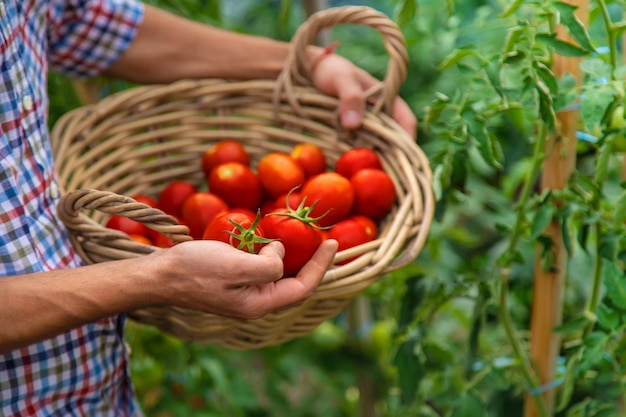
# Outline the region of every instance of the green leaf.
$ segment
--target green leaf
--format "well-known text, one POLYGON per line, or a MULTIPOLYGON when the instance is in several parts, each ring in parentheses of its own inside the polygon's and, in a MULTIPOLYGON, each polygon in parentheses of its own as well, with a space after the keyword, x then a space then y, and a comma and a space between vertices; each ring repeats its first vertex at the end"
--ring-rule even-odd
POLYGON ((425 341, 422 345, 423 350, 429 367, 433 367, 442 366, 446 364, 452 363, 455 359, 455 353, 449 348, 451 347, 444 344, 433 341, 425 341))
POLYGON ((612 264, 615 261, 619 245, 620 240, 622 235, 618 233, 603 233, 600 238, 598 252, 598 254, 612 264))
POLYGON ((292 2, 288 0, 282 0, 280 1, 278 17, 279 26, 284 30, 287 28, 291 14, 292 6, 292 2))
POLYGON ((508 118, 511 122, 515 128, 523 132, 527 130, 525 122, 525 115, 523 106, 520 104, 511 104, 506 107, 505 112, 508 118))
POLYGON ((590 225, 586 224, 584 224, 580 226, 579 231, 577 235, 578 239, 577 240, 581 248, 582 248, 587 251, 587 247, 588 239, 590 235, 590 225))
POLYGON ((433 179, 432 183, 434 196, 436 201, 441 200, 443 194, 444 184, 443 184, 445 176, 443 176, 444 166, 440 164, 440 165, 436 166, 433 173, 433 179))
POLYGON ((545 230, 549 225, 552 221, 556 209, 554 205, 549 203, 544 203, 539 209, 535 215, 532 224, 530 238, 533 240, 537 239, 545 230))
POLYGON ((545 122, 546 126, 550 130, 554 128, 556 121, 556 115, 554 110, 552 97, 550 89, 541 81, 537 79, 536 86, 536 90, 538 94, 539 98, 539 110, 541 115, 541 119, 545 122))
POLYGON ((556 261, 554 247, 554 243, 550 237, 546 235, 542 235, 537 238, 537 242, 540 246, 540 250, 541 270, 547 272, 556 272, 556 261))
POLYGON ((577 7, 567 3, 561 2, 555 2, 554 5, 560 15, 560 22, 564 25, 571 36, 582 48, 588 52, 594 52, 596 48, 592 44, 589 34, 582 23, 575 14, 577 7))
POLYGON ((626 192, 623 190, 615 205, 614 216, 614 225, 616 229, 618 228, 626 222, 626 192))
POLYGON ((599 324, 606 330, 611 331, 618 327, 620 324, 620 313, 611 307, 606 305, 605 303, 601 303, 598 307, 596 313, 599 324))
POLYGON ((554 331, 558 333, 570 333, 578 331, 584 329, 588 325, 589 321, 586 317, 579 317, 572 320, 555 327, 554 331))
POLYGON ((568 217, 563 216, 562 219, 561 224, 561 228, 563 243, 564 246, 568 255, 572 256, 573 252, 572 241, 570 233, 569 226, 568 217))
POLYGON ((550 68, 548 68, 544 63, 536 62, 534 66, 536 72, 545 85, 549 88, 549 90, 556 94, 559 90, 559 84, 557 78, 550 68))
POLYGON ((597 331, 595 331, 584 339, 584 347, 580 370, 584 372, 597 366, 599 362, 604 362, 605 358, 607 343, 611 335, 597 331))
POLYGON ((439 119, 444 110, 446 109, 447 103, 437 99, 434 103, 424 109, 424 115, 425 113, 424 122, 424 128, 427 129, 429 128, 431 124, 436 123, 439 119))
POLYGON ((559 39, 554 35, 542 34, 538 34, 537 39, 543 42, 554 50, 554 52, 560 55, 568 57, 581 57, 586 56, 590 54, 590 52, 576 45, 559 39))
POLYGON ((590 405, 593 400, 590 398, 586 398, 580 402, 570 407, 567 411, 566 417, 588 417, 588 409, 590 405))
POLYGON ((451 417, 470 417, 481 416, 485 415, 486 410, 483 401, 475 395, 471 393, 465 393, 456 399, 454 408, 450 416, 451 417))
POLYGON ((417 0, 404 0, 401 5, 398 14, 396 18, 398 25, 401 27, 405 26, 414 20, 417 15, 418 8, 418 4, 417 0))
POLYGON ((405 404, 410 404, 414 402, 417 392, 417 388, 424 374, 424 370, 423 365, 416 354, 415 350, 417 342, 411 339, 403 343, 399 346, 393 362, 398 372, 398 379, 402 402, 405 404))
POLYGON ((601 123, 608 107, 615 99, 615 90, 609 85, 593 84, 585 87, 583 91, 584 97, 581 101, 581 117, 585 126, 595 126, 601 123))
POLYGON ((405 284, 406 286, 406 291, 400 306, 400 311, 398 319, 398 326, 399 330, 404 330, 413 320, 416 311, 424 301, 426 297, 426 289, 423 280, 423 276, 419 275, 417 276, 413 276, 407 279, 405 284))
POLYGON ((226 370, 223 363, 214 358, 203 356, 197 362, 200 367, 206 372, 215 386, 216 389, 221 391, 226 392, 228 387, 229 382, 228 378, 226 374, 226 370))
POLYGON ((469 57, 473 57, 477 58, 482 62, 486 64, 489 62, 481 55, 476 50, 467 48, 468 49, 457 49, 453 51, 445 58, 442 61, 437 68, 440 71, 447 69, 454 65, 458 65, 460 62, 469 57))
POLYGON ((501 17, 506 17, 511 16, 516 13, 518 9, 522 6, 525 0, 515 0, 510 3, 510 4, 505 10, 502 14, 501 17))
POLYGON ((577 371, 578 366, 580 362, 580 356, 576 354, 570 357, 567 361, 566 370, 563 376, 564 381, 562 387, 556 408, 556 411, 560 412, 570 405, 570 402, 573 394, 576 381, 577 371))
MULTIPOLYGON (((595 57, 591 57, 584 60, 580 63, 580 69, 593 80, 597 80, 603 78, 610 79, 613 69, 613 67, 602 59, 595 57)), ((592 82, 591 85, 597 85, 597 82, 592 82)), ((607 87, 613 89, 610 85, 606 84, 607 87)))
POLYGON ((507 33, 505 40, 504 47, 502 55, 504 57, 508 57, 511 52, 514 52, 518 42, 524 32, 528 30, 527 26, 513 26, 507 33))
POLYGON ((606 295, 616 307, 626 311, 626 280, 624 274, 615 262, 605 261, 603 271, 603 281, 606 288, 606 295))
POLYGON ((500 143, 494 135, 483 127, 482 129, 478 129, 471 132, 478 143, 478 149, 481 155, 488 164, 498 169, 502 168, 504 160, 503 152, 500 143))
POLYGON ((593 411, 590 415, 590 417, 617 417, 620 415, 615 405, 611 404, 603 404, 600 408, 600 409, 593 411))

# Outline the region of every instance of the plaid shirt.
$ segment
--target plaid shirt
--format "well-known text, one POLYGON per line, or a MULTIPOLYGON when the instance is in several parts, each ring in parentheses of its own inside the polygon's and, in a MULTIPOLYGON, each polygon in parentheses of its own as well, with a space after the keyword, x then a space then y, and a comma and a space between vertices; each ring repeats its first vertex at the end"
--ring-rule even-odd
MULTIPOLYGON (((132 40, 143 15, 143 5, 136 0, 0 0, 0 279, 5 276, 75 267, 81 263, 55 214, 59 193, 55 178, 47 128, 48 101, 46 91, 48 67, 80 78, 97 74, 117 59, 132 40)), ((48 340, 0 356, 0 416, 127 416, 141 413, 134 399, 129 375, 128 360, 123 337, 123 316, 108 318, 73 330, 48 340)))

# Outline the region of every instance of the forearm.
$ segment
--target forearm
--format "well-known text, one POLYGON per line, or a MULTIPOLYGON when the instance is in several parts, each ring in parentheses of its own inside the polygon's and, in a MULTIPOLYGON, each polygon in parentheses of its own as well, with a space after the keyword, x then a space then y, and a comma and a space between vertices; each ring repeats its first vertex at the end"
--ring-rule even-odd
POLYGON ((159 291, 155 285, 154 263, 145 258, 104 263, 85 267, 20 276, 0 278, 0 354, 53 336, 89 322, 159 302, 159 291))
POLYGON ((0 353, 33 343, 101 318, 153 305, 171 305, 229 317, 256 319, 276 310, 300 303, 309 296, 321 281, 337 250, 337 242, 330 239, 321 244, 311 259, 294 278, 282 279, 284 248, 278 241, 268 244, 257 254, 250 254, 219 241, 199 240, 181 243, 169 249, 159 250, 150 255, 128 260, 101 263, 85 267, 12 277, 0 278, 0 353))
POLYGON ((141 83, 169 82, 185 78, 231 78, 236 79, 275 78, 282 68, 288 53, 289 44, 264 37, 240 34, 199 23, 193 22, 146 4, 145 16, 135 39, 129 48, 115 64, 108 69, 107 74, 120 78, 141 83))

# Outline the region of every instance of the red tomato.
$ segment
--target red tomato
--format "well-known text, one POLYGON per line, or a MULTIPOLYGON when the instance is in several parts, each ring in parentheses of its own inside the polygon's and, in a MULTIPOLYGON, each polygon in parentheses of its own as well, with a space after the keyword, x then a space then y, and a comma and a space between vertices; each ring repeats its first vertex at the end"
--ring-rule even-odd
POLYGON ((376 223, 370 218, 366 216, 362 215, 354 215, 350 217, 350 219, 360 223, 364 228, 366 232, 370 238, 370 240, 375 240, 378 236, 378 227, 376 223))
POLYGON ((223 140, 205 150, 202 157, 202 168, 205 175, 208 178, 212 169, 221 164, 228 162, 238 162, 249 167, 250 162, 250 158, 248 153, 242 144, 233 140, 223 140))
POLYGON ((143 194, 137 194, 130 197, 136 201, 145 204, 153 208, 159 207, 158 206, 158 202, 153 198, 147 195, 143 194))
POLYGON ((304 171, 296 161, 287 154, 277 152, 273 152, 266 155, 260 160, 257 166, 257 174, 263 188, 270 197, 274 198, 287 193, 296 187, 301 186, 305 180, 305 176, 304 171))
POLYGON ((142 223, 124 216, 120 215, 112 215, 106 223, 105 226, 109 228, 123 232, 130 236, 134 235, 138 235, 147 236, 149 228, 142 223))
POLYGON ((223 199, 230 208, 238 207, 245 208, 256 211, 260 204, 262 197, 261 185, 257 177, 250 167, 237 162, 229 162, 217 166, 211 172, 209 176, 208 183, 209 190, 223 199))
POLYGON ((317 220, 318 225, 326 227, 330 226, 347 217, 351 211, 354 199, 354 192, 349 180, 342 176, 334 172, 325 172, 309 179, 305 184, 301 193, 303 198, 306 198, 306 205, 311 206, 315 203, 314 207, 310 214, 311 217, 316 218, 321 216, 325 216, 317 220))
POLYGON ((128 236, 135 242, 147 245, 151 245, 153 244, 151 240, 147 237, 143 235, 132 234, 128 236))
POLYGON ((257 215, 257 212, 254 211, 249 209, 242 208, 238 207, 240 208, 232 208, 228 210, 229 212, 234 213, 241 213, 246 215, 252 218, 253 219, 255 219, 257 215))
POLYGON ((340 155, 335 164, 335 172, 349 179, 358 171, 365 168, 373 168, 382 170, 383 168, 382 163, 378 155, 372 149, 361 147, 357 147, 349 150, 340 155))
POLYGON ((206 240, 215 240, 227 243, 236 248, 252 253, 258 253, 263 246, 270 241, 266 238, 263 229, 258 222, 260 221, 260 216, 253 213, 242 210, 233 210, 221 214, 212 219, 205 230, 202 238, 206 240), (236 235, 235 237, 231 233, 236 235))
POLYGON ((160 233, 158 234, 157 234, 153 240, 155 246, 162 248, 169 248, 175 245, 172 239, 160 233))
POLYGON ((310 177, 325 172, 327 168, 327 163, 325 155, 319 146, 309 143, 300 143, 293 147, 290 155, 303 169, 306 177, 310 177))
POLYGON ((364 215, 375 220, 379 220, 388 214, 391 210, 396 199, 396 193, 393 181, 387 173, 379 169, 366 168, 355 173, 350 180, 354 193, 354 202, 353 213, 364 215))
POLYGON ((295 276, 305 263, 310 260, 312 256, 322 241, 322 237, 321 232, 310 224, 300 218, 275 214, 290 214, 289 210, 285 208, 275 210, 261 219, 260 225, 263 229, 267 238, 279 240, 284 245, 285 251, 285 255, 283 259, 284 267, 283 276, 295 276))
MULTIPOLYGON (((347 218, 334 225, 327 233, 327 238, 337 240, 338 244, 338 252, 366 243, 372 240, 371 236, 362 222, 355 220, 351 218, 347 218)), ((359 257, 357 256, 337 263, 342 265, 352 261, 359 257)))
POLYGON ((300 192, 292 191, 294 192, 284 194, 280 196, 275 200, 274 205, 275 208, 286 208, 288 203, 291 208, 295 210, 297 209, 302 201, 302 196, 300 192))
POLYGON ((197 192, 196 186, 186 181, 179 180, 175 180, 166 185, 161 192, 158 198, 158 207, 165 213, 178 217, 182 217, 182 206, 185 200, 191 195, 197 192))
POLYGON ((219 197, 215 194, 208 192, 196 192, 187 198, 183 204, 181 216, 184 223, 189 227, 191 236, 195 239, 201 239, 204 231, 207 225, 212 218, 228 210, 228 205, 219 197))

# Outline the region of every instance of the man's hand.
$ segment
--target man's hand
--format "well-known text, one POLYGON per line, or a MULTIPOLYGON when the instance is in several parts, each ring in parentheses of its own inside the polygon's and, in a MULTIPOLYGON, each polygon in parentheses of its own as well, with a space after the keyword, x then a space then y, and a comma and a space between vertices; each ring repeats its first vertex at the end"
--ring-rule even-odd
MULTIPOLYGON (((347 129, 354 129, 360 126, 365 112, 366 100, 364 95, 367 90, 381 82, 368 73, 341 56, 334 54, 329 54, 316 61, 312 76, 315 86, 326 94, 338 97, 340 101, 340 114, 342 125, 347 129)), ((417 119, 405 101, 397 96, 394 106, 392 116, 404 130, 405 130, 414 138, 416 137, 417 119)))
POLYGON ((251 254, 234 248, 221 242, 204 240, 185 242, 164 251, 155 253, 155 262, 158 255, 166 273, 164 280, 163 303, 207 312, 225 316, 249 319, 259 318, 269 313, 300 303, 310 296, 319 284, 330 265, 337 250, 337 242, 333 240, 324 241, 310 260, 295 277, 282 278, 284 249, 283 245, 277 241, 268 244, 257 254, 251 254))

